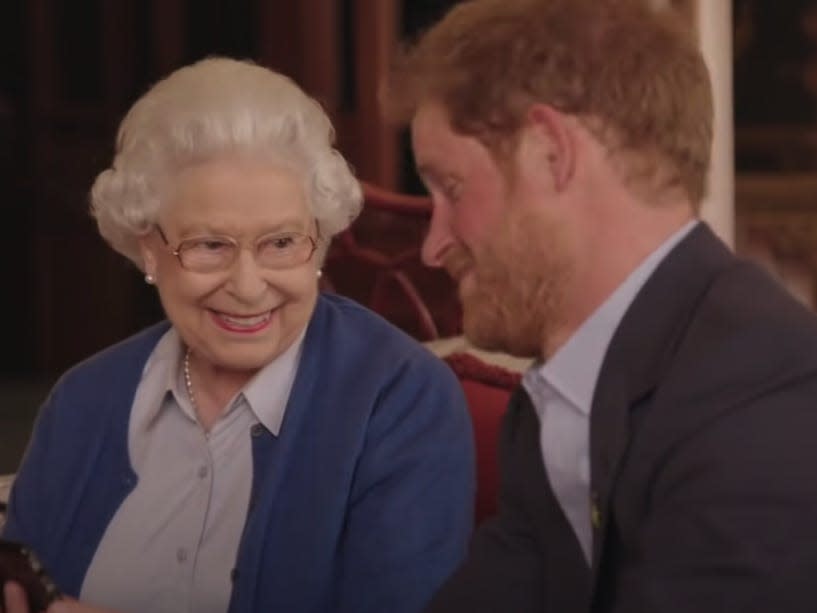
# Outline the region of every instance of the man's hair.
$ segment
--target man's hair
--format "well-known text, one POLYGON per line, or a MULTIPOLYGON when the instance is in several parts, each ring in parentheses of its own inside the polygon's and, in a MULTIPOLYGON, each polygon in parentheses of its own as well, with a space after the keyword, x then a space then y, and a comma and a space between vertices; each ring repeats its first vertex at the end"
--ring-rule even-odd
POLYGON ((500 161, 513 151, 530 104, 543 103, 577 117, 609 150, 627 163, 624 167, 628 180, 641 180, 654 189, 681 188, 697 207, 703 197, 711 148, 713 114, 711 84, 703 58, 682 17, 671 11, 654 11, 640 0, 473 0, 456 6, 412 47, 399 54, 382 97, 387 117, 402 122, 409 122, 423 102, 438 102, 445 108, 455 131, 479 138, 500 161))

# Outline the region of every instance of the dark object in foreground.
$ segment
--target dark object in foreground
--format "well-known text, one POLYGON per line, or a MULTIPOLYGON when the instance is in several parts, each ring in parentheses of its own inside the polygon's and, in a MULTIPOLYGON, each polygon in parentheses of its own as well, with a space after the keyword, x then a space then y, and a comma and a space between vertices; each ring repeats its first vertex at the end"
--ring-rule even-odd
MULTIPOLYGON (((30 609, 34 613, 45 611, 52 602, 60 597, 59 590, 46 572, 36 555, 26 546, 10 541, 0 540, 0 587, 9 581, 14 581, 20 584, 26 591, 30 609)), ((0 597, 0 613, 6 613, 2 597, 0 597)))

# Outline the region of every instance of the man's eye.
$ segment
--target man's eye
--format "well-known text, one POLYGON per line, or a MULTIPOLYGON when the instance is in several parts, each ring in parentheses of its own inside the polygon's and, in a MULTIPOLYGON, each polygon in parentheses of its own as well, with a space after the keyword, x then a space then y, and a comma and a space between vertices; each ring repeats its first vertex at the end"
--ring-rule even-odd
POLYGON ((443 185, 443 194, 447 200, 451 202, 455 202, 459 200, 461 193, 461 184, 458 182, 454 182, 443 185))

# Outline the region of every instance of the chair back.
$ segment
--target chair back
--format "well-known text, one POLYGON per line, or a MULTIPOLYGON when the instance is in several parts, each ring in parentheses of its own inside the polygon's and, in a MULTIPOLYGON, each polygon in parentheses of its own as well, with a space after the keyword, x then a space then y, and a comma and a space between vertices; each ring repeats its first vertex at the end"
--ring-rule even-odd
POLYGON ((461 313, 454 283, 444 271, 422 265, 420 250, 431 216, 432 206, 429 197, 402 194, 363 183, 364 203, 362 213, 352 226, 334 239, 324 266, 324 288, 352 298, 368 307, 419 340, 424 341, 459 334, 461 313))

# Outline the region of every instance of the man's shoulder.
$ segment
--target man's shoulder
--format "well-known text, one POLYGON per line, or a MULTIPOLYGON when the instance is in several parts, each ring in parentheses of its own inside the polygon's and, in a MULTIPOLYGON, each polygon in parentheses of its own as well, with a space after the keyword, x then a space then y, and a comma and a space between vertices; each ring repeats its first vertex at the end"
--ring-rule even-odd
POLYGON ((689 427, 673 426, 675 433, 687 432, 729 410, 736 417, 752 407, 766 406, 768 416, 782 423, 786 420, 784 407, 791 408, 813 404, 813 394, 817 393, 817 317, 764 271, 753 264, 736 258, 733 265, 718 274, 698 301, 688 321, 676 323, 682 332, 667 368, 659 382, 656 401, 674 414, 672 421, 685 422, 689 427))
MULTIPOLYGON (((708 351, 732 351, 738 359, 752 359, 761 350, 769 355, 797 348, 815 347, 817 343, 817 315, 802 304, 778 281, 756 264, 736 255, 704 225, 700 225, 678 244, 657 269, 634 304, 633 312, 627 322, 626 333, 632 334, 648 325, 652 328, 660 328, 665 341, 681 338, 681 342, 706 347, 708 351), (740 346, 747 343, 754 345, 754 351, 747 351, 740 346)), ((817 350, 811 353, 817 360, 817 350)))
POLYGON ((724 340, 745 337, 753 342, 755 351, 741 357, 748 358, 772 355, 799 349, 813 349, 802 357, 817 360, 817 315, 794 297, 784 286, 756 264, 736 258, 735 264, 721 274, 714 280, 703 298, 697 311, 696 322, 703 328, 701 336, 713 343, 724 340), (720 330, 721 334, 712 334, 716 330, 720 330))
POLYGON ((597 395, 608 397, 621 390, 632 402, 650 388, 652 401, 644 405, 653 409, 639 414, 661 423, 670 439, 693 431, 726 411, 759 403, 777 403, 781 392, 796 403, 805 399, 805 393, 792 393, 797 389, 817 389, 817 316, 798 301, 764 270, 730 252, 705 230, 679 246, 658 269, 625 318, 608 353, 606 375, 597 388, 597 395))

